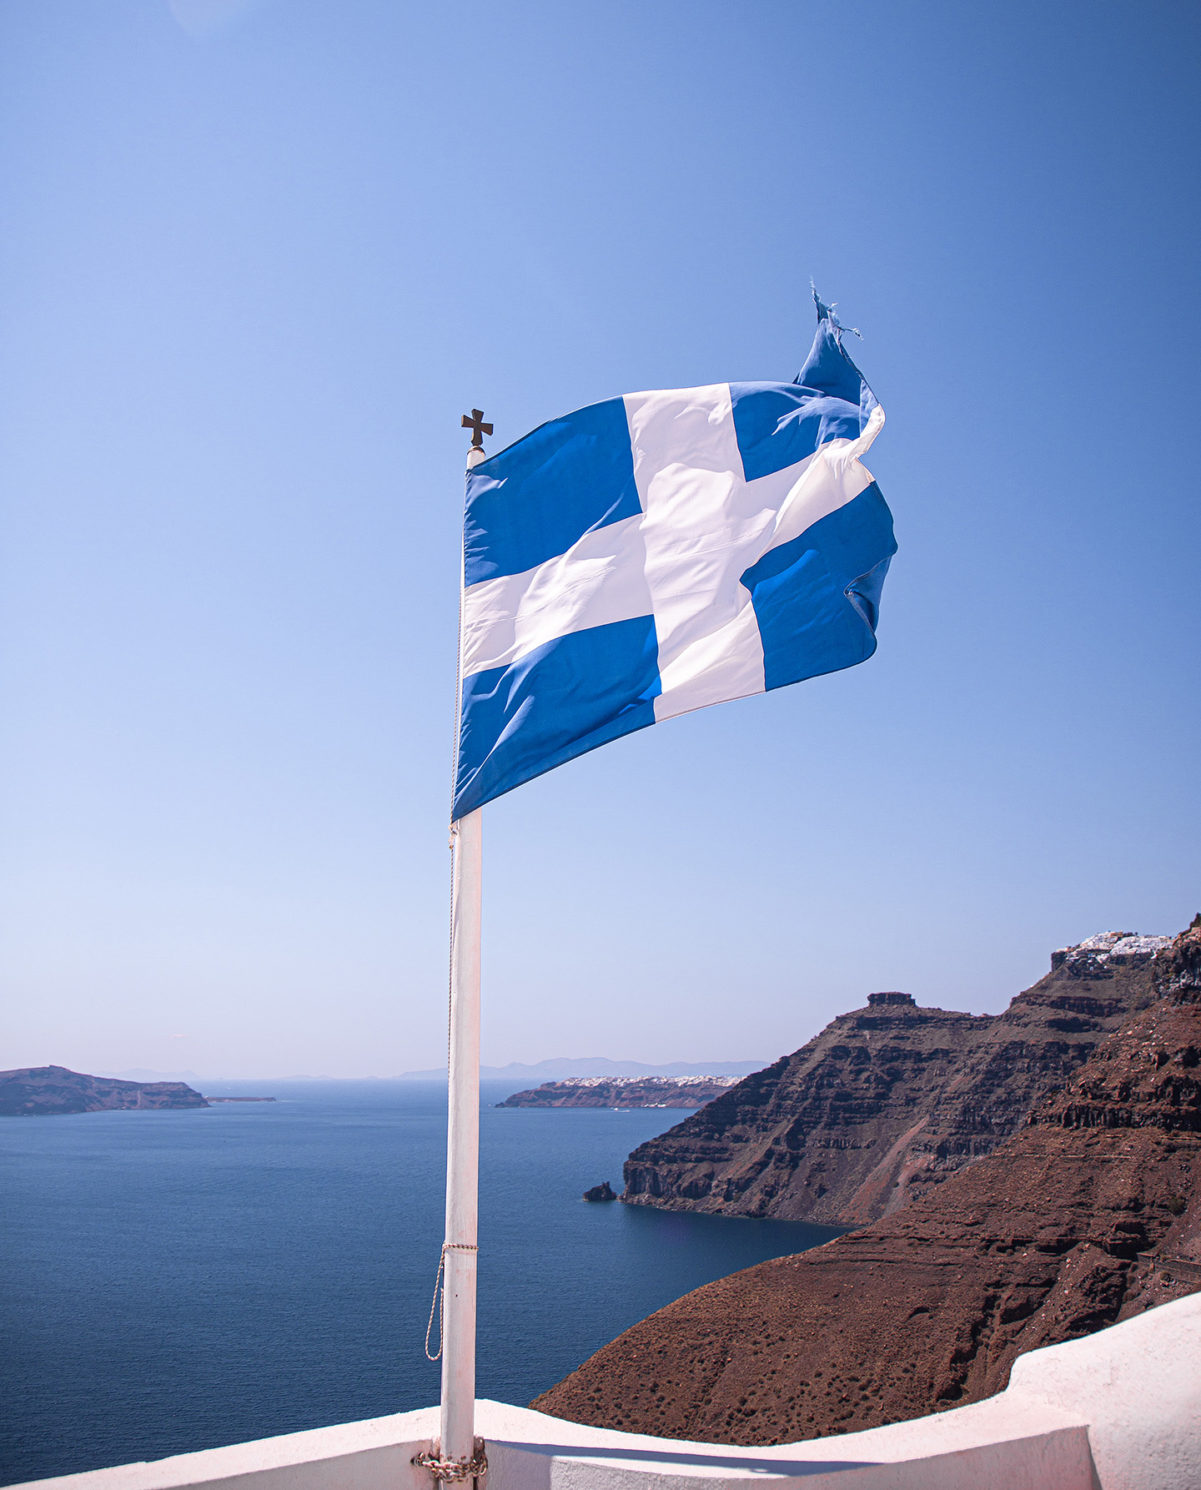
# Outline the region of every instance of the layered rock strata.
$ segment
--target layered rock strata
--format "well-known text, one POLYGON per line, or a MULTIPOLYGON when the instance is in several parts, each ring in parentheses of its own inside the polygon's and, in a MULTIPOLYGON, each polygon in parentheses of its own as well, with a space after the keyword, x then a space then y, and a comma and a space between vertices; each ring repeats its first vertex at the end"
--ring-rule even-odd
POLYGON ((1051 971, 997 1017, 921 1007, 906 993, 872 993, 866 1007, 839 1017, 803 1048, 731 1087, 690 1118, 635 1150, 625 1164, 623 1201, 666 1208, 858 1225, 889 1213, 971 1161, 991 1152, 1018 1128, 1039 1098, 1064 1082, 1126 1017, 1152 999, 1151 970, 1154 953, 1171 939, 1111 932, 1053 954, 1051 971))
POLYGON ((532 1405, 577 1422, 677 1438, 743 1444, 776 1443, 862 1429, 981 1399, 1003 1388, 1018 1353, 1078 1336, 1201 1287, 1201 934, 1192 929, 1157 958, 1154 971, 1161 998, 1128 1021, 1001 1147, 896 1213, 810 1252, 760 1265, 697 1290, 626 1332, 532 1405))

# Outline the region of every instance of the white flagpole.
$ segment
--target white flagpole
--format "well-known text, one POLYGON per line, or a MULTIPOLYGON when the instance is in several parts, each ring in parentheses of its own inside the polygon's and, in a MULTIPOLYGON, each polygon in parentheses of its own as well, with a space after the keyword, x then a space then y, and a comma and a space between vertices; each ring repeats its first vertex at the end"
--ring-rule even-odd
MULTIPOLYGON (((482 862, 482 811, 476 808, 452 824, 452 885, 447 1170, 443 1265, 442 1364, 440 1430, 441 1461, 465 1467, 474 1460, 474 1431, 477 1273, 482 862)), ((472 410, 473 425, 464 415, 463 425, 474 429, 467 464, 468 471, 485 458, 481 432, 492 433, 479 411, 472 410)), ((460 725, 461 676, 455 728, 460 725)))
POLYGON ((474 1437, 478 1184, 482 839, 482 812, 478 808, 457 821, 453 829, 453 863, 447 1169, 444 1262, 440 1443, 442 1460, 465 1462, 473 1457, 474 1437))

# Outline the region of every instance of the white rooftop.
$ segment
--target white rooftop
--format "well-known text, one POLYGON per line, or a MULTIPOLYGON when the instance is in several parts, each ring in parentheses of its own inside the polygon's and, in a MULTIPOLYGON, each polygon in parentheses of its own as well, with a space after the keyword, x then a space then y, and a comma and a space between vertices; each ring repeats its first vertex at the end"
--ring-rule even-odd
POLYGON ((1173 940, 1172 936, 1133 933, 1124 931, 1106 931, 1095 935, 1074 946, 1061 949, 1056 955, 1070 962, 1080 961, 1090 958, 1102 963, 1113 959, 1150 958, 1173 940))
MULTIPOLYGON (((487 1401, 477 1403, 477 1431, 487 1441, 487 1490, 739 1490, 763 1483, 806 1490, 1199 1490, 1201 1480, 1201 1293, 1153 1309, 1087 1338, 1029 1353, 1016 1361, 1007 1390, 983 1402, 905 1423, 809 1442, 753 1449, 661 1439, 573 1424, 525 1409, 487 1401)), ((438 1410, 429 1409, 207 1451, 36 1482, 41 1490, 430 1490, 432 1479, 410 1463, 437 1430, 438 1410)))

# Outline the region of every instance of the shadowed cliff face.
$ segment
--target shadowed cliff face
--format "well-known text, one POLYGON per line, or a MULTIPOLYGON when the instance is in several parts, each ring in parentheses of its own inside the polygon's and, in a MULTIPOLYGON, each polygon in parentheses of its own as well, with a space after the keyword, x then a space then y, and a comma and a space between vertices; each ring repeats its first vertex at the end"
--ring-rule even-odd
POLYGON ((898 1212, 811 1252, 763 1264, 697 1290, 626 1332, 532 1405, 543 1411, 584 1423, 674 1437, 741 1444, 777 1443, 876 1426, 987 1397, 1003 1388, 1018 1353, 1082 1335, 1201 1286, 1201 933, 1191 930, 1157 958, 1153 973, 1162 998, 1130 1019, 997 1152, 970 1165, 898 1212))
POLYGON ((1018 1128, 1039 1098, 1066 1080, 1126 1017, 1152 999, 1152 951, 1167 938, 1132 938, 1114 932, 1054 955, 1052 971, 996 1017, 917 1007, 906 994, 871 994, 868 1007, 839 1017, 802 1049, 740 1082, 694 1116, 636 1149, 626 1162, 623 1201, 659 1207, 857 1225, 889 1213, 995 1147, 1018 1128))

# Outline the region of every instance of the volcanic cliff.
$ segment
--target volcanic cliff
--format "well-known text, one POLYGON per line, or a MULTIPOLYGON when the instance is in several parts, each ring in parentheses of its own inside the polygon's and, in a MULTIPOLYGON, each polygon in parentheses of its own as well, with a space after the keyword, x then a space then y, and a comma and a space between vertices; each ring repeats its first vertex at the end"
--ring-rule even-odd
POLYGON ((68 1114, 115 1109, 171 1109, 208 1107, 208 1101, 191 1087, 181 1082, 146 1083, 89 1075, 53 1065, 39 1068, 22 1068, 0 1072, 0 1116, 26 1116, 68 1114))
POLYGON ((907 993, 870 994, 867 1007, 838 1017, 803 1048, 739 1082, 694 1115, 634 1150, 625 1164, 623 1201, 666 1208, 858 1225, 887 1214, 963 1165, 990 1152, 1019 1127, 1040 1097, 1062 1084, 1121 1022, 1152 999, 1151 959, 1171 939, 1111 931, 1053 955, 1051 971, 995 1017, 920 1007, 907 993))
POLYGON ((980 1159, 892 1215, 807 1253, 763 1264, 696 1290, 624 1333, 532 1405, 573 1421, 677 1438, 744 1444, 778 1443, 861 1429, 984 1398, 1003 1388, 1018 1353, 1079 1336, 1201 1286, 1201 931, 1192 928, 1157 957, 1152 969, 1159 998, 1128 1021, 992 1155, 980 1159))

